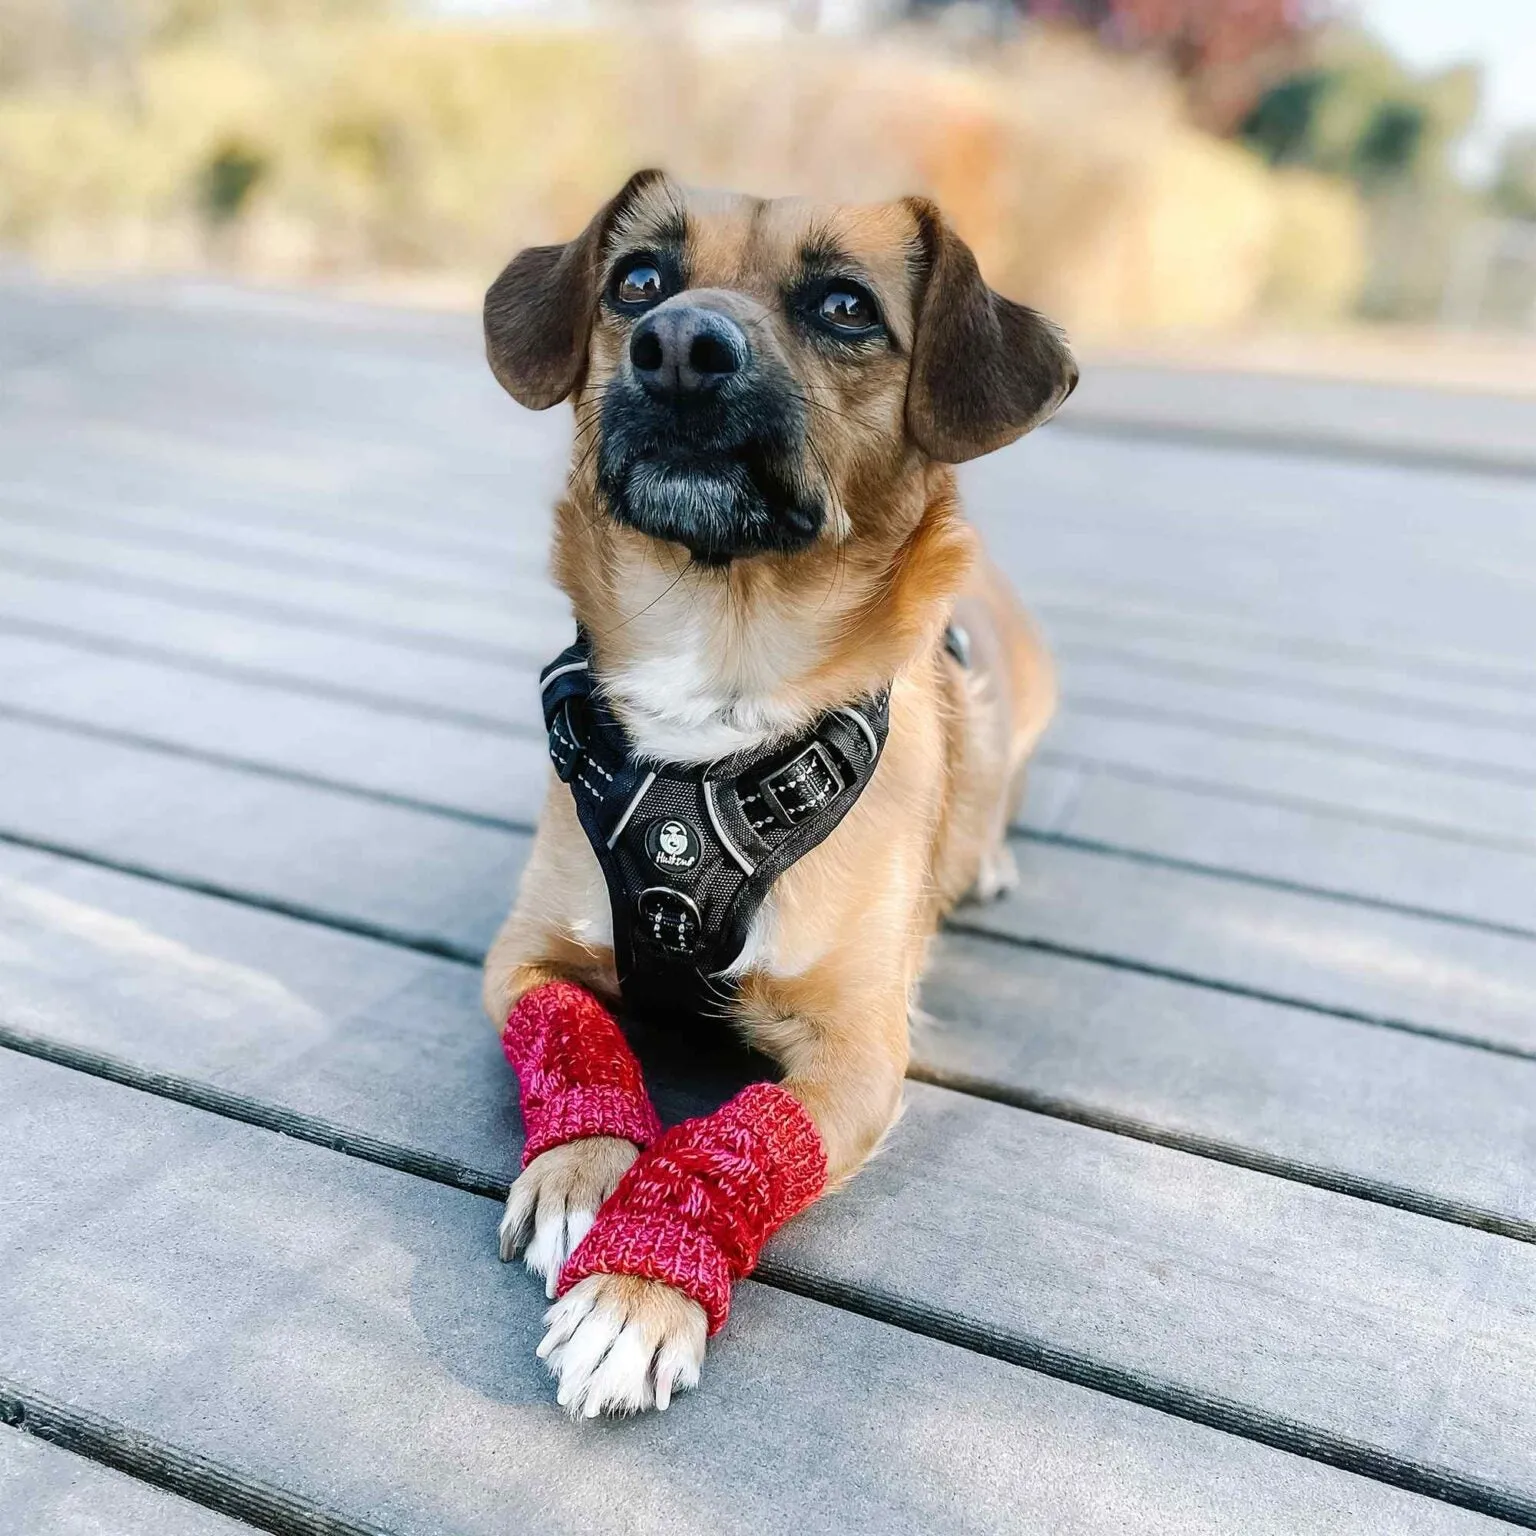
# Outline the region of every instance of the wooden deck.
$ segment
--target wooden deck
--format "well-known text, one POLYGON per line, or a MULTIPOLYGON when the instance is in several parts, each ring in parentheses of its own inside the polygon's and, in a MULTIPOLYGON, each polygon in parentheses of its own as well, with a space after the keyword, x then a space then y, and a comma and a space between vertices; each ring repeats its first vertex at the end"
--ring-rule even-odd
POLYGON ((1017 832, 1023 889, 954 923, 931 977, 905 1121, 874 1167, 780 1235, 711 1352, 702 1387, 660 1418, 571 1426, 533 1356, 544 1299, 523 1270, 496 1262, 495 1224, 519 1145, 511 1080, 478 1010, 476 962, 512 892, 544 773, 531 677, 567 636, 565 610, 540 573, 566 423, 517 413, 480 363, 473 322, 194 287, 46 291, 14 277, 0 285, 0 1408, 0 1435, 0 1530, 22 1536, 274 1532, 545 1533, 1441 1533, 1536 1527, 1536 402, 1127 369, 1090 379, 1065 422, 968 472, 972 509, 1058 648, 1067 694, 1017 832))

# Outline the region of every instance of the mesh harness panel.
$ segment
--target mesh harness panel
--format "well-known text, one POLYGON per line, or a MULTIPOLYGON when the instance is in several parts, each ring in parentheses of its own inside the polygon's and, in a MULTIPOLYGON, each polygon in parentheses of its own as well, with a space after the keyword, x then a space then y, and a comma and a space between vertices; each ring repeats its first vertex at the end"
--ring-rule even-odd
POLYGON ((611 905, 615 958, 626 1010, 667 1020, 718 1012, 734 995, 734 981, 722 974, 740 957, 754 917, 777 876, 831 834, 873 777, 889 730, 889 691, 827 711, 803 737, 698 767, 640 759, 596 685, 587 639, 580 637, 541 672, 542 702, 552 762, 560 779, 571 788, 578 816, 605 876, 611 905))

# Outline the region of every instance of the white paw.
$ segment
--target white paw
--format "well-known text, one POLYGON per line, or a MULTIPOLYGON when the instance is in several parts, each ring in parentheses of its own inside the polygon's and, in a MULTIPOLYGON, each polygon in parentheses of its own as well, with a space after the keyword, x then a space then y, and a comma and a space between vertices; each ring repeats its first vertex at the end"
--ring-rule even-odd
POLYGON ((1013 851, 1005 844, 997 844, 983 853, 975 882, 969 895, 970 900, 979 903, 989 903, 1012 891, 1019 883, 1019 874, 1013 851))
POLYGON ((675 1393, 697 1386, 706 1348, 707 1320, 702 1307, 673 1288, 655 1280, 622 1275, 592 1275, 579 1283, 545 1315, 546 1333, 536 1352, 558 1380, 557 1401, 574 1418, 593 1418, 603 1413, 625 1415, 655 1407, 665 1411, 675 1393))
POLYGON ((503 1261, 511 1261, 521 1249, 527 1268, 544 1281, 546 1296, 553 1297, 564 1262, 590 1229, 597 1212, 637 1156, 639 1150, 627 1140, 594 1136, 555 1147, 535 1158, 513 1184, 499 1229, 499 1252, 503 1261))

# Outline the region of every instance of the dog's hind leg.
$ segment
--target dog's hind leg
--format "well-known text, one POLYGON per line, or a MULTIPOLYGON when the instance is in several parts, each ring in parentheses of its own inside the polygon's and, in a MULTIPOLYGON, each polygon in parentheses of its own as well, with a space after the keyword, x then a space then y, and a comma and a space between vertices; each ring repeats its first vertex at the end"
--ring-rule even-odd
POLYGON ((965 628, 969 649, 962 682, 967 709, 964 749, 970 759, 961 778, 972 794, 984 796, 984 824, 967 899, 991 902, 1014 888, 1020 876, 1007 836, 1023 805, 1029 759, 1056 711, 1057 691, 1054 667, 1045 645, 1004 578, 989 561, 981 561, 956 609, 956 620, 965 628))

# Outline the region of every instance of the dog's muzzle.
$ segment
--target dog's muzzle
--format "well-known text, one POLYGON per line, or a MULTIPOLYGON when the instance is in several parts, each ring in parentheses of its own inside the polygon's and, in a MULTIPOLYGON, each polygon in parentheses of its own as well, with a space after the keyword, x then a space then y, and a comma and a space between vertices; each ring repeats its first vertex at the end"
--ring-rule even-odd
POLYGON ((632 330, 626 361, 607 388, 601 412, 597 483, 612 517, 653 537, 680 543, 702 564, 723 564, 743 555, 801 550, 816 538, 824 518, 824 503, 808 481, 804 399, 783 364, 755 353, 744 327, 720 309, 671 301, 648 313, 632 330))

